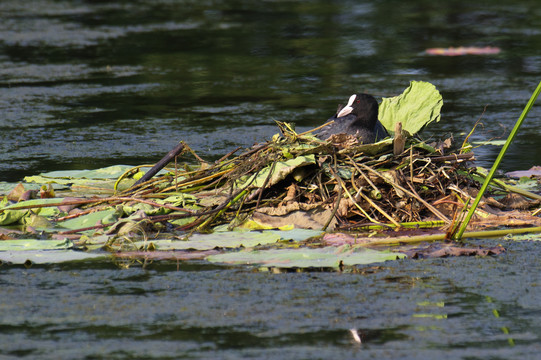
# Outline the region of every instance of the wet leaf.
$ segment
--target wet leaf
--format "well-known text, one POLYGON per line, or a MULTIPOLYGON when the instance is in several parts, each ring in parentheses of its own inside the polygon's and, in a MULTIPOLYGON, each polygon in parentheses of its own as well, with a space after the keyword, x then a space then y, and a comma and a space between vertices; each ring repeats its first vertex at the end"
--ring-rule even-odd
POLYGON ((18 239, 16 240, 6 240, 0 241, 0 251, 17 251, 40 250, 50 250, 67 249, 72 247, 73 243, 68 240, 47 240, 25 239, 18 239))
POLYGON ((383 98, 379 108, 379 119, 389 133, 393 133, 396 123, 402 122, 402 129, 413 135, 431 122, 440 120, 440 113, 443 102, 441 95, 434 85, 427 82, 417 81, 412 81, 409 86, 401 95, 391 98, 383 98))
POLYGON ((111 256, 108 254, 103 254, 91 253, 69 250, 31 250, 27 251, 10 251, 0 252, 0 261, 3 263, 32 265, 33 264, 45 264, 60 263, 72 261, 77 261, 93 259, 104 259, 111 256))
POLYGON ((207 260, 211 262, 220 263, 237 264, 260 265, 283 268, 308 268, 312 267, 321 268, 337 268, 342 264, 348 266, 375 263, 390 260, 394 260, 405 257, 404 254, 373 250, 365 248, 360 248, 354 249, 347 246, 339 248, 330 247, 315 249, 308 248, 298 249, 284 249, 253 251, 243 251, 209 256, 207 260))
POLYGON ((271 244, 275 243, 281 239, 280 235, 270 232, 236 232, 221 232, 210 234, 195 234, 191 236, 186 241, 180 240, 158 240, 143 242, 136 242, 135 245, 141 248, 151 243, 159 250, 208 250, 216 248, 223 248, 254 247, 260 245, 271 244))
POLYGON ((319 230, 296 228, 297 229, 283 230, 268 230, 264 232, 268 233, 272 233, 280 236, 281 240, 303 241, 308 239, 314 237, 318 236, 324 233, 323 231, 319 230))
POLYGON ((490 140, 488 141, 473 141, 470 143, 477 145, 486 145, 499 146, 503 146, 506 142, 506 140, 490 140))
POLYGON ((33 228, 33 229, 37 229, 41 230, 51 228, 54 226, 46 217, 34 214, 32 214, 29 216, 22 219, 24 219, 24 223, 27 227, 29 226, 33 228))
POLYGON ((102 179, 100 180, 109 179, 116 179, 129 169, 133 168, 133 166, 125 165, 116 165, 92 170, 68 170, 54 171, 40 174, 40 176, 44 178, 55 179, 102 179))
POLYGON ((419 247, 407 250, 401 250, 410 257, 415 259, 422 258, 440 258, 445 257, 468 256, 481 256, 498 255, 507 251, 501 246, 497 246, 488 248, 476 247, 463 247, 451 245, 431 244, 432 245, 419 247))
POLYGON ((515 234, 510 234, 505 236, 506 241, 507 240, 518 241, 541 241, 541 234, 537 233, 531 233, 527 234, 519 234, 521 235, 515 234))
POLYGON ((18 223, 23 217, 27 215, 29 211, 27 210, 5 210, 0 212, 0 226, 10 225, 18 223))
POLYGON ((117 210, 113 209, 108 209, 106 210, 98 211, 75 218, 63 221, 57 223, 58 226, 69 229, 80 229, 95 226, 99 224, 108 224, 116 222, 118 219, 118 215, 117 210))
POLYGON ((53 216, 61 212, 57 207, 32 208, 32 212, 28 209, 16 209, 17 207, 26 206, 35 206, 60 202, 62 199, 54 198, 56 199, 35 199, 9 204, 3 200, 0 206, 0 225, 9 225, 23 222, 23 217, 29 216, 33 213, 43 216, 53 216))
POLYGON ((203 259, 211 255, 219 254, 220 252, 216 250, 205 250, 201 251, 130 251, 118 252, 113 254, 114 257, 123 258, 132 258, 152 260, 186 260, 203 259))

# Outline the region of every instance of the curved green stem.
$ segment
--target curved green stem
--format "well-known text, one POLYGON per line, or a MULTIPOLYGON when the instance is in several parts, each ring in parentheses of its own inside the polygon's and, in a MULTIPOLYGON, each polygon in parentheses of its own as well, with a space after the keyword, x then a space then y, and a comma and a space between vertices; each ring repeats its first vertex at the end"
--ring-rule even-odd
POLYGON ((483 184, 474 202, 470 208, 464 220, 461 225, 459 231, 454 235, 454 240, 461 240, 466 228, 482 197, 492 179, 494 174, 498 168, 508 148, 512 142, 520 127, 540 93, 541 91, 541 83, 540 81, 537 87, 520 116, 501 150, 483 184))

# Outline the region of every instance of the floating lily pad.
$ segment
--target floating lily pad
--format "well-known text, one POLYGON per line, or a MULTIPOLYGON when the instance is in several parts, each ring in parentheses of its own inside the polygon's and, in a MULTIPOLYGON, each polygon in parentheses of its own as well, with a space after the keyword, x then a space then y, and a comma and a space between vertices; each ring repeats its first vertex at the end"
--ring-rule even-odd
POLYGON ((312 237, 319 236, 325 232, 321 230, 305 229, 299 228, 295 228, 290 230, 268 230, 264 233, 271 233, 280 236, 281 240, 292 240, 297 242, 299 241, 303 241, 312 237))
POLYGON ((499 146, 503 146, 506 142, 508 140, 490 140, 488 141, 473 141, 472 144, 479 145, 486 145, 499 146))
POLYGON ((258 265, 263 265, 271 267, 290 268, 307 268, 311 267, 324 268, 335 268, 341 265, 357 265, 374 263, 406 257, 406 255, 399 253, 392 253, 388 251, 378 251, 365 248, 354 249, 346 246, 338 248, 333 247, 329 247, 317 249, 306 248, 302 249, 284 249, 253 251, 243 251, 209 256, 207 260, 211 262, 220 263, 258 265))
POLYGON ((135 242, 136 247, 142 247, 151 243, 159 250, 186 250, 190 249, 199 250, 208 250, 216 248, 225 248, 252 247, 262 245, 275 243, 281 239, 280 235, 270 232, 222 232, 210 234, 193 234, 187 241, 177 240, 158 240, 143 242, 135 242))
MULTIPOLYGON (((116 179, 129 169, 133 168, 133 166, 125 165, 116 165, 112 166, 106 167, 93 170, 70 170, 54 171, 40 174, 41 178, 58 179, 102 179, 100 180, 109 179, 116 179)), ((32 177, 26 177, 29 178, 34 178, 32 177)))
POLYGON ((220 252, 217 250, 189 251, 125 251, 121 252, 113 253, 113 256, 117 258, 133 258, 151 260, 196 260, 203 259, 210 255, 218 254, 220 252))
POLYGON ((109 254, 101 254, 82 252, 70 250, 31 250, 27 251, 10 251, 0 252, 0 260, 2 263, 19 264, 47 264, 94 259, 103 259, 110 256, 109 254))
MULTIPOLYGON (((16 223, 20 221, 24 217, 30 214, 28 209, 16 209, 17 207, 26 206, 35 206, 59 203, 63 200, 55 197, 51 199, 37 199, 29 200, 7 205, 0 207, 0 225, 8 225, 16 223)), ((43 216, 52 216, 57 214, 61 211, 55 207, 49 207, 41 208, 37 207, 32 209, 34 213, 39 214, 43 216)))
POLYGON ((80 229, 95 226, 99 224, 110 224, 116 222, 118 219, 118 212, 114 209, 108 209, 106 210, 98 211, 75 218, 63 221, 57 223, 58 226, 69 229, 80 229))
POLYGON ((0 241, 0 251, 18 251, 41 250, 50 250, 67 249, 73 246, 72 242, 68 240, 47 240, 25 239, 18 239, 16 240, 6 240, 0 241))

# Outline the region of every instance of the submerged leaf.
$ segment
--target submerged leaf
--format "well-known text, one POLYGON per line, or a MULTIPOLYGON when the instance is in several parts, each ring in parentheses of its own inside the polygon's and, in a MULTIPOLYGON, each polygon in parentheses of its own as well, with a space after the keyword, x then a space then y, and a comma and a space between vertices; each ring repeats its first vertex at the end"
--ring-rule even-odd
POLYGON ((459 256, 481 256, 498 255, 507 251, 502 246, 498 246, 486 248, 478 247, 473 248, 471 247, 463 247, 446 244, 441 244, 431 244, 427 246, 422 246, 407 250, 403 250, 410 257, 414 259, 429 258, 454 257, 459 256))

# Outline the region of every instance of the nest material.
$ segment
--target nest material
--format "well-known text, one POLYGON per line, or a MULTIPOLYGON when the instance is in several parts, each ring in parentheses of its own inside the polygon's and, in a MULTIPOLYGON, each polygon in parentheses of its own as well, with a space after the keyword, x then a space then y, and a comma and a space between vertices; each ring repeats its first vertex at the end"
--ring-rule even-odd
POLYGON ((174 177, 164 176, 145 182, 125 192, 124 196, 152 198, 180 192, 193 194, 197 200, 192 208, 170 214, 162 220, 190 218, 181 228, 203 230, 226 223, 237 226, 249 217, 274 227, 285 222, 271 220, 279 218, 300 227, 325 228, 330 227, 352 229, 374 224, 388 224, 394 227, 404 223, 434 221, 443 224, 451 223, 453 211, 463 206, 460 192, 467 193, 470 188, 479 188, 469 175, 470 170, 464 163, 473 159, 473 153, 459 154, 448 152, 448 141, 431 146, 414 139, 408 139, 403 152, 393 155, 393 139, 388 139, 376 144, 360 144, 352 136, 334 136, 324 142, 309 134, 296 134, 287 124, 279 123, 283 136, 275 136, 272 141, 256 146, 233 158, 233 152, 212 164, 201 161, 198 169, 175 170, 174 177))

